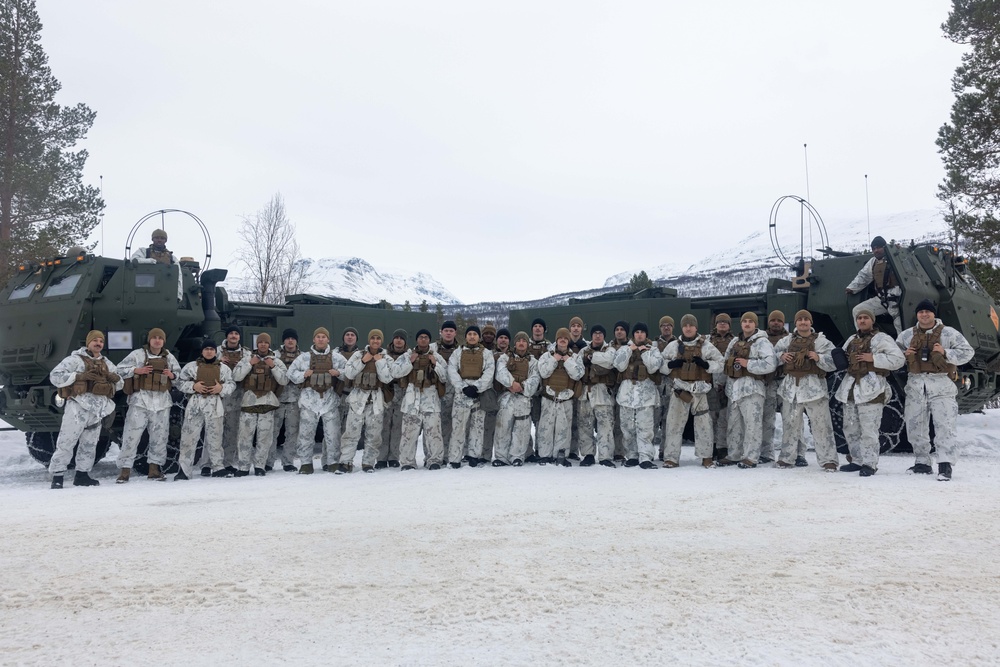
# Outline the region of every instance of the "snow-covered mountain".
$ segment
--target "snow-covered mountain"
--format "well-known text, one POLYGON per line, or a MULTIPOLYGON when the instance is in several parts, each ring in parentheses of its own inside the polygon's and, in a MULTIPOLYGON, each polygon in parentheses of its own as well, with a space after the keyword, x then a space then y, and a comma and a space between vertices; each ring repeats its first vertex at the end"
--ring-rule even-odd
POLYGON ((315 260, 306 258, 303 262, 307 265, 304 292, 347 298, 366 303, 376 303, 384 299, 396 305, 408 301, 415 306, 425 300, 430 304, 461 304, 459 300, 440 283, 427 273, 392 269, 377 269, 365 260, 357 257, 335 257, 315 260))

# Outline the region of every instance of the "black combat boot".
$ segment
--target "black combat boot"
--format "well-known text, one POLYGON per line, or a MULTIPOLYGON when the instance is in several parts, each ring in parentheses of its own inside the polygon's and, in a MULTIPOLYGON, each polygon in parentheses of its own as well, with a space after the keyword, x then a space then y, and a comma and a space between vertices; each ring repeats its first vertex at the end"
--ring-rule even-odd
POLYGON ((933 473, 932 465, 926 464, 918 463, 908 469, 907 473, 908 472, 912 474, 925 474, 929 475, 933 473))
POLYGON ((250 475, 248 474, 250 474, 248 470, 236 470, 233 475, 235 477, 245 477, 250 475))
POLYGON ((642 469, 653 469, 657 468, 656 464, 652 461, 642 461, 639 466, 642 469))
POLYGON ((188 476, 182 471, 184 470, 179 470, 175 476, 174 477, 174 481, 182 481, 189 480, 188 476))
POLYGON ((75 474, 73 485, 76 486, 98 486, 99 482, 89 476, 88 472, 78 471, 75 474))
POLYGON ((211 473, 211 477, 216 478, 230 478, 234 476, 232 472, 227 468, 223 468, 211 473))
POLYGON ((297 472, 297 468, 293 465, 291 464, 287 464, 282 467, 283 471, 288 472, 297 472))
POLYGON ((492 462, 492 466, 495 467, 504 467, 508 465, 501 460, 497 459, 492 462))
POLYGON ((254 471, 254 475, 258 477, 264 477, 266 474, 266 470, 261 468, 257 468, 255 467, 254 471))
POLYGON ((433 463, 428 466, 428 470, 439 470, 441 469, 441 465, 437 463, 433 463))
POLYGON ((803 456, 797 456, 794 464, 796 468, 797 467, 808 467, 809 463, 803 456))
POLYGON ((63 489, 63 475, 55 475, 52 478, 50 489, 63 489))
POLYGON ((413 470, 416 468, 414 466, 410 465, 404 465, 400 467, 400 471, 408 471, 413 470))
POLYGON ((856 472, 861 470, 862 466, 853 462, 844 465, 840 467, 840 472, 856 472))
POLYGON ((200 474, 203 477, 208 477, 212 476, 212 472, 211 468, 206 466, 201 469, 200 474))
POLYGON ((630 458, 625 461, 624 466, 627 467, 635 467, 639 465, 639 460, 636 458, 630 458))
POLYGON ((872 476, 876 473, 876 469, 872 467, 867 465, 862 465, 859 470, 859 476, 864 477, 868 477, 872 476))
POLYGON ((563 455, 556 456, 555 463, 564 467, 572 467, 572 463, 563 455))
POLYGON ((952 477, 952 465, 948 462, 942 462, 938 464, 938 475, 937 477, 938 481, 951 481, 952 477))
POLYGON ((453 469, 458 469, 462 466, 460 462, 452 462, 448 465, 453 469))
POLYGON ((388 459, 387 464, 389 468, 399 468, 401 463, 397 460, 389 460, 388 459))
POLYGON ((581 467, 587 467, 595 465, 596 461, 594 455, 590 454, 584 456, 580 464, 581 467))
POLYGON ((599 461, 600 465, 605 467, 616 468, 616 467, 615 463, 611 460, 607 459, 603 459, 599 461))
POLYGON ((524 464, 523 463, 520 459, 514 459, 512 462, 512 467, 520 467, 524 464))
POLYGON ((374 467, 376 469, 384 469, 388 467, 388 465, 387 461, 377 461, 374 467))

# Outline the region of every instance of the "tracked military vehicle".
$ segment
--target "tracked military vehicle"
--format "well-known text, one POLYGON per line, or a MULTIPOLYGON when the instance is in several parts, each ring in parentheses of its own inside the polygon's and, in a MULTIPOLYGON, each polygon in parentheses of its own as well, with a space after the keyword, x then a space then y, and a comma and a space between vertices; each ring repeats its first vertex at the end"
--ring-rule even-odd
MULTIPOLYGON (((587 299, 571 299, 568 305, 510 312, 510 331, 530 331, 530 321, 539 316, 552 326, 565 326, 573 315, 581 317, 589 326, 598 322, 608 328, 618 320, 647 322, 654 338, 657 321, 666 314, 678 321, 686 312, 697 316, 703 334, 709 331, 716 315, 727 312, 736 322, 744 312, 753 311, 765 323, 769 312, 776 309, 789 316, 800 309, 808 309, 814 316, 814 327, 839 347, 855 330, 852 309, 871 294, 844 295, 846 287, 872 255, 838 252, 825 248, 823 260, 795 263, 792 279, 770 279, 763 293, 691 298, 679 297, 675 289, 656 287, 636 292, 611 293, 587 299)), ((900 309, 903 327, 915 326, 915 305, 926 298, 938 303, 938 317, 961 332, 975 349, 975 358, 959 369, 957 402, 962 413, 978 410, 1000 393, 1000 343, 997 305, 968 269, 967 262, 956 255, 950 246, 930 243, 906 246, 890 245, 886 253, 901 285, 900 309)), ((883 414, 881 450, 908 448, 902 416, 903 389, 906 379, 905 369, 893 374, 894 397, 883 414)), ((830 401, 839 445, 844 447, 840 403, 830 401)), ((896 337, 892 319, 885 315, 877 317, 877 327, 896 337)), ((830 374, 831 397, 844 374, 830 374)))
MULTIPOLYGON (((47 464, 54 450, 64 402, 48 379, 49 372, 66 356, 83 345, 88 330, 99 329, 107 333, 105 353, 115 364, 146 341, 148 331, 157 326, 167 333, 167 346, 183 364, 198 357, 203 336, 222 342, 224 329, 232 325, 241 327, 244 344, 252 347, 255 335, 265 332, 279 345, 284 328, 297 329, 302 347, 310 345, 312 331, 322 325, 330 330, 336 346, 344 327, 353 326, 363 334, 373 327, 389 332, 402 327, 412 334, 420 328, 437 329, 434 313, 402 312, 353 301, 306 294, 290 295, 282 306, 231 300, 222 284, 228 274, 225 269, 201 270, 200 263, 186 258, 174 265, 138 263, 132 260, 115 259, 82 253, 22 265, 0 294, 0 419, 25 432, 29 451, 39 462, 47 464)), ((98 447, 98 460, 105 455, 112 441, 120 444, 127 396, 119 392, 116 411, 106 421, 98 447)), ((175 469, 185 397, 175 390, 166 470, 175 469)), ((146 439, 144 434, 135 468, 144 472, 146 439)))

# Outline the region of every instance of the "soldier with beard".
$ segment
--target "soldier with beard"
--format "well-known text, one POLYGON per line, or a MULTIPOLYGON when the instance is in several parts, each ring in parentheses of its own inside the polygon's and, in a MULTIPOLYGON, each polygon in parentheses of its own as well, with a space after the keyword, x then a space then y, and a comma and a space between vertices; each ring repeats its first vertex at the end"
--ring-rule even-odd
POLYGON ((444 443, 441 431, 441 398, 444 394, 444 380, 447 376, 447 363, 442 356, 432 351, 430 330, 422 329, 416 333, 416 344, 409 356, 410 367, 408 373, 400 379, 400 387, 404 393, 401 406, 403 417, 400 447, 401 472, 415 469, 416 444, 419 436, 423 432, 424 464, 429 470, 441 469, 444 455, 444 443))
POLYGON ((578 401, 579 417, 580 452, 583 456, 580 466, 594 466, 596 454, 601 465, 614 468, 614 398, 612 392, 616 382, 616 371, 614 367, 614 351, 605 341, 605 328, 597 323, 590 328, 591 342, 579 354, 584 371, 581 381, 583 389, 578 401), (596 426, 596 448, 594 434, 596 426))
MULTIPOLYGON (((497 332, 492 325, 485 325, 483 329, 483 345, 493 353, 495 363, 500 355, 508 350, 510 339, 509 329, 503 328, 497 332), (486 344, 489 338, 489 345, 486 344)), ((489 409, 485 415, 482 457, 486 463, 493 459, 497 412, 489 409)), ((498 399, 502 389, 495 377, 492 390, 496 393, 498 399)), ((499 399, 496 406, 499 410, 499 399)))
POLYGON ((679 466, 683 434, 690 413, 694 420, 695 450, 703 468, 714 467, 713 455, 714 445, 711 418, 709 414, 708 397, 713 391, 713 375, 723 368, 723 356, 706 336, 699 336, 697 319, 691 314, 685 314, 681 319, 681 338, 670 341, 664 351, 661 372, 668 372, 672 381, 672 391, 674 395, 668 406, 665 431, 664 468, 675 468, 679 466))
POLYGON ((568 458, 570 446, 573 412, 573 400, 577 395, 580 387, 578 380, 584 375, 584 366, 569 347, 570 333, 565 327, 556 331, 556 341, 553 349, 544 353, 536 363, 541 382, 542 407, 537 434, 540 464, 553 463, 568 467, 572 465, 568 458))
MULTIPOLYGON (((659 460, 664 460, 665 430, 665 422, 672 394, 672 380, 667 368, 664 365, 658 373, 659 378, 658 383, 660 403, 655 412, 655 421, 656 431, 654 437, 654 444, 658 445, 659 460)), ((674 322, 673 318, 669 316, 662 316, 659 321, 660 336, 655 340, 662 357, 668 344, 676 339, 673 334, 674 322)))
MULTIPOLYGON (((536 391, 540 380, 537 370, 537 360, 528 352, 529 336, 523 330, 514 336, 514 350, 504 349, 496 360, 495 379, 501 388, 499 400, 500 407, 497 418, 494 467, 511 466, 520 467, 523 462, 522 456, 530 446, 530 425, 531 397, 536 391)), ((498 344, 503 338, 503 328, 498 335, 498 344)))
MULTIPOLYGON (((313 343, 310 349, 297 356, 288 370, 288 381, 300 385, 299 404, 300 423, 297 444, 297 453, 300 463, 299 474, 314 474, 313 457, 318 423, 322 420, 324 437, 323 451, 330 453, 323 455, 337 458, 323 465, 323 469, 335 473, 341 468, 340 457, 341 446, 340 405, 342 401, 338 387, 343 383, 343 371, 346 366, 346 359, 330 347, 329 331, 324 327, 318 327, 314 332, 313 343)), ((349 473, 353 468, 353 450, 345 463, 349 473)))
MULTIPOLYGON (((717 461, 726 459, 728 454, 727 443, 729 402, 726 392, 728 378, 725 372, 713 373, 713 391, 708 394, 710 415, 713 423, 714 439, 714 453, 717 461)), ((709 340, 716 348, 724 356, 734 336, 731 330, 731 317, 725 313, 719 313, 715 319, 715 327, 710 336, 709 340)))
POLYGON ((484 348, 492 352, 494 351, 495 343, 497 335, 497 330, 495 326, 491 324, 487 324, 482 327, 482 336, 481 343, 484 348))
POLYGON ((470 466, 477 467, 485 462, 482 458, 482 447, 485 415, 479 403, 479 395, 491 387, 494 375, 494 356, 480 344, 480 328, 474 324, 466 328, 466 343, 454 353, 449 361, 448 378, 455 390, 455 396, 452 411, 452 432, 448 447, 449 466, 456 469, 460 467, 464 451, 469 450, 468 458, 470 466))
POLYGON ((957 461, 957 445, 956 424, 958 413, 956 378, 958 366, 969 362, 975 356, 975 352, 963 335, 955 329, 944 325, 937 317, 936 305, 926 298, 916 305, 917 325, 900 333, 897 343, 906 358, 909 374, 905 390, 906 400, 904 412, 908 435, 916 460, 910 472, 920 474, 931 474, 929 419, 933 417, 939 481, 951 481, 952 467, 957 461))
MULTIPOLYGON (((282 468, 286 472, 295 472, 294 459, 297 452, 300 417, 298 402, 301 394, 301 383, 295 383, 290 380, 281 389, 279 395, 280 404, 274 415, 274 436, 266 470, 275 464, 277 454, 277 439, 283 425, 285 438, 281 451, 282 468)), ((298 346, 298 337, 296 329, 288 328, 282 334, 283 345, 278 350, 279 359, 289 370, 293 362, 303 353, 298 346)))
POLYGON ((277 395, 278 388, 287 383, 287 371, 285 366, 270 349, 270 334, 260 332, 256 339, 256 348, 253 353, 242 358, 233 372, 233 380, 240 383, 244 391, 241 406, 236 477, 248 476, 252 462, 255 476, 264 476, 267 457, 273 444, 274 432, 274 412, 280 405, 277 395), (251 450, 256 435, 256 446, 251 460, 251 450))
POLYGON ((833 472, 838 470, 838 460, 830 412, 826 374, 836 369, 832 354, 834 346, 823 334, 814 332, 812 315, 806 309, 795 313, 795 332, 777 341, 775 352, 780 367, 784 370, 779 389, 782 406, 782 420, 783 430, 782 445, 776 468, 791 468, 798 464, 792 461, 801 456, 803 414, 807 412, 814 441, 817 461, 824 471, 833 472))
POLYGON ((173 381, 181 371, 178 361, 165 347, 166 334, 161 328, 154 328, 149 331, 146 345, 134 351, 118 364, 116 372, 124 381, 124 390, 128 397, 128 409, 125 420, 121 450, 117 461, 120 473, 116 483, 128 483, 142 432, 148 431, 147 459, 149 466, 147 477, 152 480, 166 481, 161 469, 166 461, 169 432, 170 412, 173 402, 170 392, 173 381))
POLYGON ((638 465, 644 469, 652 469, 657 467, 654 461, 656 454, 652 441, 654 433, 654 410, 659 401, 653 376, 661 366, 662 358, 656 345, 648 339, 648 326, 641 321, 632 326, 632 339, 629 344, 618 349, 615 354, 614 365, 619 372, 620 384, 617 397, 620 413, 627 467, 638 465))
MULTIPOLYGON (((575 316, 570 319, 568 326, 568 330, 570 335, 568 348, 575 354, 578 353, 585 348, 588 344, 582 335, 584 328, 584 323, 581 317, 575 316)), ((579 405, 580 397, 572 399, 573 408, 570 452, 568 456, 570 460, 580 460, 580 440, 578 418, 580 409, 579 405)))
POLYGON ((755 468, 759 461, 765 392, 763 378, 774 371, 776 364, 774 349, 764 332, 758 329, 758 316, 752 312, 746 312, 741 318, 741 335, 730 342, 725 357, 725 371, 728 379, 726 390, 730 405, 728 425, 728 456, 717 463, 721 466, 736 464, 741 468, 755 468))
POLYGON ((341 445, 341 464, 337 474, 351 472, 352 467, 344 464, 352 462, 363 427, 367 433, 362 460, 362 471, 368 473, 374 472, 382 440, 382 423, 386 408, 386 396, 385 389, 394 379, 402 376, 408 359, 405 355, 393 360, 382 346, 384 335, 380 329, 372 329, 368 335, 368 345, 362 350, 357 350, 348 361, 344 374, 346 378, 354 381, 354 387, 347 400, 349 405, 348 419, 341 445))
MULTIPOLYGON (((225 412, 223 428, 223 440, 224 464, 231 472, 235 473, 238 447, 239 427, 241 408, 244 390, 237 385, 232 392, 225 395, 222 399, 225 412)), ((249 350, 241 345, 241 331, 239 327, 232 325, 225 330, 225 341, 217 348, 217 358, 232 372, 243 357, 250 354, 249 350)), ((202 475, 207 476, 208 472, 203 466, 202 475)), ((203 449, 203 461, 206 456, 203 449)))
MULTIPOLYGON (((144 264, 162 264, 168 266, 176 266, 177 262, 172 252, 166 248, 167 234, 163 229, 155 229, 151 235, 151 244, 146 248, 139 248, 132 254, 132 259, 135 263, 144 264)), ((183 283, 179 268, 178 275, 177 298, 178 302, 183 301, 183 283)))
POLYGON ((58 389, 59 396, 65 399, 64 411, 55 451, 50 459, 49 470, 52 477, 51 489, 62 489, 65 472, 76 448, 76 469, 73 486, 96 486, 100 483, 90 477, 103 419, 114 411, 113 395, 123 387, 123 382, 111 361, 102 355, 105 338, 103 332, 93 329, 87 335, 85 345, 62 360, 48 375, 52 385, 58 389))
MULTIPOLYGON (((763 411, 762 439, 761 452, 758 462, 762 464, 774 462, 774 435, 776 416, 779 406, 778 390, 783 372, 783 366, 779 363, 775 371, 765 377, 765 399, 763 411)), ((775 346, 790 333, 785 329, 785 315, 779 310, 773 310, 768 316, 768 326, 766 334, 770 343, 775 346)), ((803 456, 800 456, 802 464, 809 465, 803 456)), ((803 453, 805 446, 803 442, 803 453)))
MULTIPOLYGON (((528 347, 528 351, 537 361, 549 348, 551 344, 545 337, 547 326, 543 318, 535 318, 532 322, 528 347)), ((538 424, 541 413, 541 396, 536 394, 532 398, 531 421, 537 433, 538 424)), ((525 462, 539 462, 536 443, 533 437, 529 450, 525 454, 525 462)))
MULTIPOLYGON (((354 386, 354 382, 341 375, 337 386, 337 390, 340 397, 340 401, 338 409, 340 414, 340 431, 337 450, 331 450, 327 447, 328 441, 324 438, 321 460, 324 470, 331 472, 337 472, 341 454, 339 445, 342 440, 344 431, 346 427, 349 408, 347 400, 354 386)), ((358 349, 359 334, 353 326, 347 326, 342 333, 342 344, 334 351, 348 361, 358 349)), ((357 448, 362 450, 365 437, 363 433, 357 448)))
MULTIPOLYGON (((454 321, 447 320, 442 323, 439 335, 439 340, 431 344, 431 350, 442 357, 448 364, 452 355, 458 347, 458 343, 456 339, 457 327, 454 321)), ((455 391, 450 381, 446 381, 445 392, 441 399, 441 430, 446 448, 450 442, 452 430, 452 411, 454 403, 455 391)), ((448 453, 446 449, 444 462, 448 463, 448 453)), ((441 377, 447 379, 446 374, 441 377)))
MULTIPOLYGON (((614 455, 614 461, 626 461, 626 454, 624 444, 623 432, 621 426, 620 409, 616 401, 613 409, 614 417, 614 442, 615 444, 614 455)), ((621 320, 615 323, 613 330, 613 338, 609 345, 614 352, 628 345, 629 339, 629 332, 630 326, 628 322, 621 320)), ((613 396, 617 396, 619 385, 618 376, 612 389, 613 396)))
MULTIPOLYGON (((387 404, 382 427, 382 443, 379 451, 376 469, 391 467, 395 468, 400 467, 400 443, 402 427, 402 414, 401 410, 403 391, 400 387, 400 377, 396 377, 387 386, 387 392, 391 392, 392 398, 387 404)), ((393 337, 387 350, 388 357, 394 362, 404 355, 409 356, 409 350, 406 342, 407 332, 401 328, 394 331, 393 337)), ((408 368, 405 373, 410 373, 408 368)))
POLYGON ((193 465, 198 441, 204 428, 203 459, 209 467, 209 475, 216 477, 232 477, 234 473, 224 465, 223 439, 224 399, 236 389, 230 368, 220 362, 215 344, 211 339, 204 339, 200 357, 184 366, 178 378, 178 387, 184 394, 189 394, 181 434, 179 464, 180 470, 174 477, 175 481, 188 480, 193 474, 193 465))
POLYGON ((874 285, 876 296, 866 300, 854 307, 853 312, 855 319, 861 310, 867 310, 876 315, 889 314, 892 318, 896 332, 902 333, 899 305, 901 290, 894 271, 889 264, 886 254, 886 242, 882 236, 876 236, 871 242, 873 257, 862 268, 845 290, 848 295, 856 294, 865 289, 870 285, 874 285))
POLYGON ((863 307, 856 315, 857 332, 849 337, 843 347, 847 356, 849 365, 835 397, 843 403, 843 429, 850 453, 850 462, 839 469, 844 472, 858 472, 861 477, 873 476, 877 470, 880 451, 879 436, 884 405, 892 396, 892 390, 887 378, 891 371, 898 369, 905 363, 905 357, 891 337, 875 328, 874 312, 863 307))

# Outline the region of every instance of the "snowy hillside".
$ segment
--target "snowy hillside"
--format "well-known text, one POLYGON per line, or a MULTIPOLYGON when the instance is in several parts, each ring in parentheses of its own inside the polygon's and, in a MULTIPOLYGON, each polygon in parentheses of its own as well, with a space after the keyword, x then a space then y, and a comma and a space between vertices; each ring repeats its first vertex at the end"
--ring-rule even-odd
POLYGON ((355 257, 335 257, 315 260, 311 259, 304 260, 308 267, 304 292, 347 298, 368 303, 376 303, 383 299, 395 304, 402 304, 407 301, 415 306, 426 300, 429 304, 444 303, 461 303, 458 299, 434 278, 426 273, 384 268, 379 270, 363 259, 355 257))

